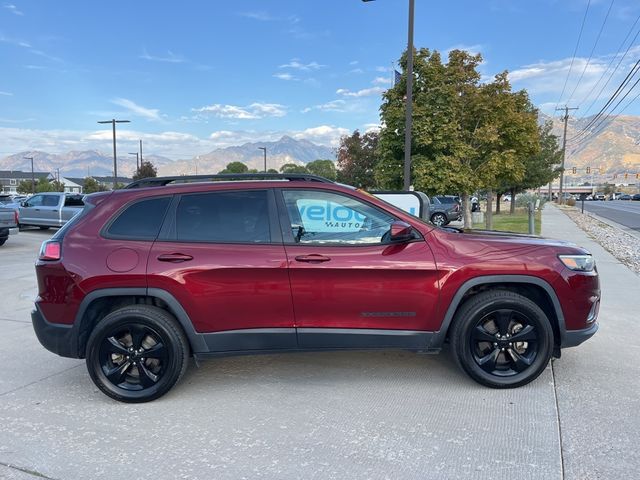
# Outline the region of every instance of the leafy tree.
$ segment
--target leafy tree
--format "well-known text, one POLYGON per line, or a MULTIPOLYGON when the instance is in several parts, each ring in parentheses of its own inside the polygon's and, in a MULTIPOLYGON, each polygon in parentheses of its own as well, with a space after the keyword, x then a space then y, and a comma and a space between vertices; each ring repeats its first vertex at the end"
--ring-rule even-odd
POLYGON ((48 187, 51 189, 44 191, 63 192, 64 192, 64 187, 65 189, 64 183, 61 182, 56 180, 52 180, 54 181, 48 182, 49 183, 48 187))
POLYGON ((98 192, 105 191, 108 189, 105 185, 98 182, 92 177, 86 177, 84 180, 83 193, 88 194, 98 192))
POLYGON ((33 184, 31 180, 23 180, 18 183, 18 184, 16 188, 17 192, 21 194, 29 194, 33 192, 34 191, 33 186, 33 184))
POLYGON ((307 170, 312 174, 320 176, 335 181, 337 178, 337 174, 335 164, 332 160, 316 160, 311 162, 306 165, 307 170))
POLYGON ((271 168, 267 170, 267 173, 280 173, 275 169, 271 168))
POLYGON ((226 168, 219 172, 221 174, 233 174, 248 173, 249 169, 244 163, 238 161, 227 164, 226 168))
MULTIPOLYGON (((449 51, 448 62, 444 64, 438 51, 420 49, 415 56, 414 108, 412 144, 412 182, 417 189, 433 194, 458 193, 462 197, 465 215, 465 226, 471 226, 469 194, 483 188, 491 192, 504 184, 521 180, 524 174, 523 159, 537 152, 537 113, 525 92, 512 92, 505 72, 498 75, 490 82, 481 85, 477 69, 482 60, 481 56, 458 50, 449 51)), ((375 176, 385 188, 400 189, 402 184, 404 145, 404 127, 406 79, 404 76, 397 85, 385 92, 381 112, 383 127, 380 134, 380 161, 376 166, 375 176)), ((406 53, 400 61, 406 65, 406 53)))
POLYGON ((133 181, 145 178, 153 177, 157 177, 157 168, 149 161, 143 161, 136 172, 133 176, 133 181))
POLYGON ((309 172, 305 166, 292 163, 287 163, 289 164, 284 164, 280 169, 281 174, 282 173, 297 173, 302 174, 309 173, 309 172))
MULTIPOLYGON (((337 178, 340 182, 365 189, 370 189, 377 186, 376 178, 374 178, 374 168, 378 162, 377 149, 378 149, 379 137, 377 132, 368 132, 363 135, 357 129, 349 136, 343 136, 340 141, 337 154, 337 178)), ((384 165, 380 171, 384 173, 384 165)))

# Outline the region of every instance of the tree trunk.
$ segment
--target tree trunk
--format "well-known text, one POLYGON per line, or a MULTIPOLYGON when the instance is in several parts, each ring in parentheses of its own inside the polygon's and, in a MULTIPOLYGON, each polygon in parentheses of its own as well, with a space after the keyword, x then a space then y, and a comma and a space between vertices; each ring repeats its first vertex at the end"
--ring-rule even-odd
POLYGON ((515 199, 516 193, 514 188, 513 187, 510 191, 511 198, 510 207, 510 213, 513 215, 515 212, 515 208, 516 204, 515 199))
POLYGON ((498 215, 501 213, 501 201, 502 193, 496 193, 496 208, 495 212, 497 216, 498 215))
POLYGON ((461 197, 463 213, 464 229, 472 229, 472 220, 470 208, 469 198, 469 194, 462 194, 461 197))
POLYGON ((492 203, 493 199, 493 191, 488 189, 487 194, 487 199, 486 222, 486 229, 488 230, 492 230, 493 228, 493 207, 492 203))

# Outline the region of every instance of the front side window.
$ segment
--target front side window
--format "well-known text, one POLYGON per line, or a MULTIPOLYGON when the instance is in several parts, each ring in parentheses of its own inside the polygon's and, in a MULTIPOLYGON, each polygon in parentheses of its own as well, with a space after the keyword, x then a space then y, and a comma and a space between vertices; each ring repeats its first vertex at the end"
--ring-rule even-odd
POLYGON ((27 207, 35 207, 42 206, 43 204, 44 196, 42 195, 36 195, 32 197, 25 203, 26 208, 27 207))
POLYGON ((269 243, 271 239, 267 191, 261 190, 249 190, 248 191, 216 192, 185 195, 181 198, 176 211, 176 241, 190 242, 231 243, 269 243))
POLYGON ((388 214, 354 198, 339 194, 329 192, 296 190, 284 190, 283 194, 286 208, 290 218, 292 234, 296 243, 305 244, 341 244, 348 245, 379 244, 383 242, 386 234, 390 231, 391 223, 396 219, 388 214))

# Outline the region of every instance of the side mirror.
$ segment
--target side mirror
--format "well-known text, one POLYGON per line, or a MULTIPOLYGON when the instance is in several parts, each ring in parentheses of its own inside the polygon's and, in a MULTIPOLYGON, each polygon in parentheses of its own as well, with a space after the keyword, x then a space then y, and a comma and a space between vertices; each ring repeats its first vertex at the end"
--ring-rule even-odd
POLYGON ((410 240, 414 238, 412 226, 405 222, 401 221, 396 221, 391 224, 390 233, 390 241, 395 242, 405 242, 410 240))
POLYGON ((28 207, 28 205, 27 201, 21 201, 20 204, 21 207, 28 207))

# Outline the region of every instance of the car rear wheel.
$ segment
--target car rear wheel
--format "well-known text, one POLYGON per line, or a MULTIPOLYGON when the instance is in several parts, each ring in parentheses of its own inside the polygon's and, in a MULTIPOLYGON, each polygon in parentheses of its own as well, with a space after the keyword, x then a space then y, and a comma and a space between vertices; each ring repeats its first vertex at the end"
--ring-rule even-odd
POLYGON ((549 320, 541 308, 529 299, 514 292, 503 290, 486 291, 472 297, 464 303, 455 316, 450 339, 456 362, 469 376, 482 385, 494 388, 515 388, 529 383, 539 376, 549 363, 553 349, 553 331, 549 320))
POLYGON ((7 239, 8 238, 2 238, 4 239, 0 239, 0 246, 4 245, 6 243, 7 239))
POLYGON ((167 312, 156 307, 145 305, 136 305, 119 309, 109 314, 96 325, 88 340, 86 362, 89 373, 96 386, 107 395, 116 400, 131 403, 137 403, 151 401, 163 395, 173 387, 185 372, 188 364, 189 348, 188 341, 175 319, 167 312))
POLYGON ((431 216, 431 221, 434 225, 439 226, 443 226, 447 224, 448 223, 447 218, 443 213, 436 213, 431 216))

